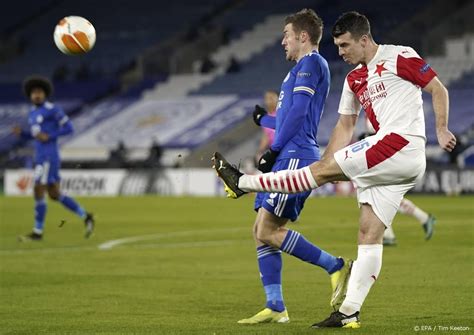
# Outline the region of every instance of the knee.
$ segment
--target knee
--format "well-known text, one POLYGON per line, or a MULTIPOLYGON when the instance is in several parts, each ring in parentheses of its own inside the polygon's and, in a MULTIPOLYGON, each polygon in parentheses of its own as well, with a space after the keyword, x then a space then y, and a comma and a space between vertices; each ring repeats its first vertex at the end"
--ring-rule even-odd
POLYGON ((368 225, 361 225, 359 228, 359 244, 377 244, 382 242, 383 236, 385 228, 385 226, 381 227, 371 227, 368 225))
POLYGON ((268 229, 264 228, 266 227, 257 226, 256 229, 255 234, 255 238, 259 241, 265 244, 271 245, 272 239, 271 240, 272 234, 272 232, 268 229))
POLYGON ((59 201, 60 199, 60 194, 55 192, 49 192, 48 194, 50 199, 54 201, 59 201))

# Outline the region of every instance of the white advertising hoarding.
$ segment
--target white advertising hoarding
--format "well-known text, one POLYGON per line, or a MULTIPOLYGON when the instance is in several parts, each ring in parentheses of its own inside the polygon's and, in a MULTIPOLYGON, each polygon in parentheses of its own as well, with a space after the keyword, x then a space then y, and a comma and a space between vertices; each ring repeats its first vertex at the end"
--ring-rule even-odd
MULTIPOLYGON (((73 195, 102 196, 113 196, 118 194, 123 180, 126 175, 126 171, 117 169, 111 170, 66 170, 61 170, 61 187, 63 192, 73 195)), ((6 170, 4 179, 5 185, 5 195, 32 195, 33 185, 34 185, 33 170, 22 169, 18 170, 6 170)))
MULTIPOLYGON (((105 196, 128 195, 158 194, 172 196, 215 196, 223 194, 223 189, 212 168, 197 168, 195 169, 172 169, 132 171, 121 169, 77 170, 61 169, 61 188, 64 193, 76 196, 105 196)), ((5 195, 10 196, 31 196, 34 183, 33 170, 20 169, 18 170, 6 170, 4 179, 5 185, 5 195)))

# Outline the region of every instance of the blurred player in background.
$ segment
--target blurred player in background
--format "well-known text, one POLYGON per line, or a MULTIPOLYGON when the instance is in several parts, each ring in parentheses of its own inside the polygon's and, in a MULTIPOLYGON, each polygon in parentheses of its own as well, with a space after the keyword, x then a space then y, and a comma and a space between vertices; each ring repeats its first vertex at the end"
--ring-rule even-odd
POLYGON ((381 272, 383 247, 382 242, 385 229, 390 226, 404 196, 424 174, 426 163, 425 147, 426 139, 421 87, 431 95, 435 117, 437 136, 440 147, 450 153, 456 145, 456 137, 448 130, 449 99, 447 90, 429 65, 410 47, 390 45, 378 45, 372 37, 368 18, 356 12, 348 12, 339 17, 332 30, 334 41, 344 62, 358 66, 348 74, 343 87, 339 108, 340 117, 321 160, 303 168, 253 176, 243 174, 227 162, 221 154, 215 152, 214 167, 226 185, 226 190, 230 196, 236 198, 248 192, 278 192, 290 194, 309 191, 329 182, 351 180, 357 185, 357 198, 360 210, 357 259, 353 265, 347 289, 347 294, 341 306, 326 319, 314 324, 313 328, 337 327, 342 328, 360 328, 359 314, 364 300, 381 272), (363 108, 377 133, 349 146, 361 107, 363 108))
MULTIPOLYGON (((278 171, 284 169, 296 169, 307 166, 320 158, 319 147, 316 140, 317 129, 329 89, 330 75, 327 62, 317 51, 322 34, 323 22, 314 11, 305 9, 286 18, 282 41, 286 54, 286 60, 297 62, 283 81, 276 108, 276 117, 270 116, 264 108, 256 106, 253 115, 256 124, 263 127, 276 129, 274 141, 258 160, 258 169, 263 172, 278 171)), ((257 193, 254 208, 257 212, 253 232, 257 248, 258 265, 267 300, 266 308, 252 317, 237 322, 241 324, 253 324, 270 322, 283 323, 289 322, 289 318, 282 295, 282 260, 281 251, 322 268, 330 274, 333 291, 332 304, 341 303, 343 299, 335 293, 344 291, 340 288, 346 284, 351 263, 328 253, 309 242, 298 232, 286 228, 287 221, 296 221, 311 190, 298 194, 288 195, 276 193, 257 193)), ((266 98, 272 99, 270 92, 266 98)))
MULTIPOLYGON (((420 208, 416 206, 413 202, 405 198, 403 198, 397 212, 414 218, 420 223, 425 235, 425 240, 430 240, 434 232, 434 227, 436 222, 436 218, 432 215, 424 211, 420 208)), ((383 246, 396 246, 396 237, 392 225, 385 230, 383 240, 383 246)), ((359 136, 359 140, 362 140, 369 136, 373 136, 376 132, 370 122, 368 118, 365 119, 366 128, 366 132, 359 136)))
POLYGON ((84 222, 86 230, 85 237, 87 238, 92 234, 94 227, 93 215, 87 212, 72 198, 61 193, 59 171, 61 162, 58 145, 58 137, 71 134, 73 130, 72 123, 59 106, 47 101, 53 90, 51 82, 45 78, 35 76, 25 80, 23 88, 25 94, 34 106, 28 117, 29 130, 25 131, 19 126, 13 127, 13 132, 18 136, 26 140, 34 139, 35 143, 34 197, 35 201, 35 211, 33 231, 19 239, 25 241, 30 240, 37 241, 42 240, 44 224, 47 208, 45 197, 46 190, 51 200, 59 202, 68 209, 77 214, 84 222))
MULTIPOLYGON (((269 149, 274 140, 275 130, 271 128, 262 127, 262 135, 260 141, 258 150, 256 154, 256 160, 257 162, 264 153, 266 151, 269 149)), ((268 113, 269 116, 275 117, 277 108, 278 98, 279 95, 278 92, 271 90, 267 90, 264 94, 264 108, 268 113)))

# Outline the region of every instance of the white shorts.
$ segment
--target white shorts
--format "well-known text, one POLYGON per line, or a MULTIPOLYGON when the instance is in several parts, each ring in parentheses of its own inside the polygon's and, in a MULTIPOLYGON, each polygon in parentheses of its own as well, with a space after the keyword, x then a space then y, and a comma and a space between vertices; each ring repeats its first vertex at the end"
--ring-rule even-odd
POLYGON ((359 204, 367 203, 371 205, 376 215, 386 226, 390 226, 404 196, 416 183, 417 179, 422 177, 426 167, 425 144, 424 138, 415 136, 401 135, 392 133, 383 135, 376 134, 342 149, 334 153, 334 158, 346 176, 352 180, 358 188, 357 197, 359 204))

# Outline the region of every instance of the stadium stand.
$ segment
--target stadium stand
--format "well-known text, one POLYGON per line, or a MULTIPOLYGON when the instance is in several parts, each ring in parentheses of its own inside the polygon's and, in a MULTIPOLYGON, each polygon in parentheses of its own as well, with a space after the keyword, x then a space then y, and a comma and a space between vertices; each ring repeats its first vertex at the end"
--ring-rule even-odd
POLYGON ((56 2, 40 14, 21 26, 12 34, 25 42, 24 51, 20 56, 0 66, 0 81, 19 81, 31 73, 41 73, 45 75, 52 76, 57 66, 66 65, 73 74, 84 64, 89 68, 92 77, 112 76, 120 69, 128 65, 138 53, 142 52, 148 47, 183 29, 206 14, 211 11, 216 1, 207 0, 196 2, 190 0, 180 1, 179 5, 169 7, 166 12, 160 10, 163 2, 153 2, 140 0, 136 2, 137 6, 130 7, 128 1, 121 0, 117 1, 104 0, 99 7, 96 1, 89 0, 81 1, 64 0, 56 2), (54 46, 52 37, 54 26, 52 22, 57 23, 63 17, 71 14, 71 7, 77 13, 89 18, 93 22, 98 33, 96 43, 97 47, 83 59, 76 57, 64 57, 54 46), (117 22, 120 22, 120 28, 117 32, 117 22), (154 15, 145 15, 152 12, 154 15))
MULTIPOLYGON (((321 52, 330 62, 332 85, 318 135, 320 144, 325 145, 337 117, 340 88, 350 67, 341 61, 332 42, 330 27, 340 13, 352 9, 351 5, 343 1, 320 0, 316 1, 296 0, 291 2, 257 1, 202 1, 197 4, 190 0, 182 1, 172 6, 173 15, 163 15, 158 9, 164 2, 146 2, 130 11, 124 1, 106 1, 99 7, 92 1, 73 2, 66 0, 46 2, 38 11, 32 9, 21 13, 22 17, 3 22, 1 28, 10 40, 25 41, 19 55, 0 64, 0 152, 8 152, 20 145, 9 133, 9 127, 24 117, 27 107, 20 92, 20 81, 28 74, 37 72, 52 76, 58 74, 55 98, 73 118, 76 131, 74 136, 64 140, 64 157, 73 161, 86 158, 104 160, 128 131, 116 131, 126 126, 144 135, 129 142, 132 157, 142 157, 154 139, 173 155, 177 149, 190 156, 190 165, 200 165, 201 152, 222 146, 239 153, 256 141, 259 129, 246 123, 251 107, 260 100, 261 91, 277 88, 292 64, 285 61, 280 43, 282 22, 285 15, 303 7, 312 7, 324 13, 326 30, 320 47, 321 52), (51 23, 70 13, 71 6, 95 23, 98 34, 97 47, 85 58, 64 57, 53 47, 51 23), (153 68, 149 61, 164 50, 166 59, 189 54, 181 66, 167 64, 153 68), (216 66, 206 73, 200 73, 203 57, 211 60, 216 66), (175 127, 172 113, 178 113, 186 122, 183 126, 175 127), (249 131, 237 131, 231 140, 223 134, 231 129, 243 129, 246 124, 249 131), (239 70, 235 72, 226 71, 232 58, 239 64, 239 70), (116 18, 126 15, 129 19, 116 31, 116 18), (207 129, 204 136, 196 136, 201 129, 207 129), (77 76, 81 69, 87 74, 84 78, 77 76), (196 47, 200 49, 195 54, 189 50, 196 47), (153 12, 153 17, 143 14, 153 12)), ((362 0, 357 7, 371 18, 375 38, 381 42, 410 41, 431 64, 450 87, 453 130, 463 134, 471 125, 472 108, 470 103, 474 79, 474 37, 463 15, 472 5, 468 1, 458 0, 448 9, 443 2, 420 1, 413 4, 413 17, 407 16, 406 10, 395 0, 383 1, 374 12, 370 0, 362 0), (454 20, 463 21, 463 35, 458 28, 440 36, 442 49, 430 50, 430 44, 419 38, 431 29, 440 30, 454 20), (407 36, 405 32, 416 27, 420 34, 407 36), (374 13, 388 13, 382 17, 374 13)), ((427 119, 429 144, 436 144, 431 107, 427 101, 425 108, 427 119)))

